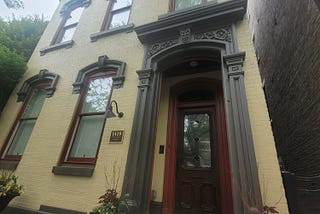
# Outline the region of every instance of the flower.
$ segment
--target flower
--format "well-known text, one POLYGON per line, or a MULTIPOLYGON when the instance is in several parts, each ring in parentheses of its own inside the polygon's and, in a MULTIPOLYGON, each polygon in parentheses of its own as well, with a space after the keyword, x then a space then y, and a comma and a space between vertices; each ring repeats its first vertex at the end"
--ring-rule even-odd
POLYGON ((105 167, 105 175, 107 186, 105 193, 98 198, 99 199, 98 203, 99 205, 95 207, 92 211, 94 214, 115 214, 119 213, 124 210, 123 209, 127 208, 127 203, 123 196, 118 197, 118 195, 117 188, 120 176, 120 171, 121 167, 117 167, 116 161, 114 161, 112 166, 111 175, 112 176, 108 175, 105 167))
POLYGON ((22 192, 23 186, 17 184, 17 175, 16 177, 13 173, 13 171, 3 170, 0 173, 0 197, 7 196, 17 196, 21 194, 22 192))
POLYGON ((118 194, 116 190, 114 189, 107 189, 105 193, 99 197, 99 205, 93 209, 93 213, 96 214, 114 214, 119 213, 120 210, 119 209, 122 205, 126 206, 126 202, 122 197, 118 198, 117 196, 118 194))

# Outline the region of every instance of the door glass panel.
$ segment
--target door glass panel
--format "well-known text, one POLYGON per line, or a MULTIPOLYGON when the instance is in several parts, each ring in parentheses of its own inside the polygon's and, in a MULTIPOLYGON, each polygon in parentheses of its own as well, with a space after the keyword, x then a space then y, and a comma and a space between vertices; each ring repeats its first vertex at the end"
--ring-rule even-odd
POLYGON ((206 168, 211 167, 211 154, 210 131, 210 118, 209 114, 205 113, 201 113, 197 114, 185 114, 184 117, 183 140, 184 138, 183 153, 183 165, 186 167, 202 168, 206 168))

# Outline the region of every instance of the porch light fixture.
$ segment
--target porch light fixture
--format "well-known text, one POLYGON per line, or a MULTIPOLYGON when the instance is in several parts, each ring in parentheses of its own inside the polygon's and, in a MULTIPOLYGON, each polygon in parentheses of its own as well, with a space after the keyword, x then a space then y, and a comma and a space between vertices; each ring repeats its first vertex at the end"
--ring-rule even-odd
POLYGON ((123 112, 119 112, 118 107, 118 105, 116 101, 114 100, 112 100, 107 108, 106 114, 106 118, 110 118, 118 116, 120 118, 122 118, 124 114, 123 112), (116 115, 113 111, 112 103, 113 104, 115 104, 116 110, 116 115))

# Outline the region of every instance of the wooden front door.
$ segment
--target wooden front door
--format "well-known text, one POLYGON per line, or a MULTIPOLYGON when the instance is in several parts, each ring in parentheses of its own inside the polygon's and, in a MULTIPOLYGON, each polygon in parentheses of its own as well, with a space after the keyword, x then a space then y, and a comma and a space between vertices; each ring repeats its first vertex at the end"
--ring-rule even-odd
POLYGON ((163 199, 162 214, 233 214, 233 199, 231 175, 224 106, 224 101, 221 84, 220 80, 198 78, 183 82, 171 88, 169 107, 165 167, 163 199))
POLYGON ((178 117, 178 137, 176 166, 175 199, 175 214, 195 214, 210 213, 214 214, 219 213, 220 206, 219 203, 220 199, 219 192, 219 176, 216 151, 216 129, 215 110, 214 106, 201 107, 201 102, 194 108, 179 108, 178 117))

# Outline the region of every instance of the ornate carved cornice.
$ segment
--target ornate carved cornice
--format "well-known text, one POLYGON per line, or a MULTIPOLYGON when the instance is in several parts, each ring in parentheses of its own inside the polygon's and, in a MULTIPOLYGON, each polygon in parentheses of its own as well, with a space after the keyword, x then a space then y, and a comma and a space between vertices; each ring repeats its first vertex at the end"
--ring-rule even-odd
POLYGON ((232 38, 231 31, 229 28, 221 28, 221 29, 205 32, 200 33, 196 33, 194 37, 195 37, 195 40, 212 39, 220 40, 228 42, 232 42, 232 38))
POLYGON ((163 50, 172 46, 178 44, 178 39, 172 39, 174 40, 170 40, 166 41, 153 44, 149 49, 147 53, 147 56, 148 58, 154 55, 162 50, 163 50))
POLYGON ((178 38, 167 40, 168 41, 157 42, 151 45, 147 52, 147 58, 149 58, 161 51, 176 45, 181 44, 202 40, 218 40, 226 42, 232 42, 232 38, 231 29, 230 27, 225 27, 216 30, 212 30, 204 32, 199 32, 193 33, 191 28, 187 28, 179 31, 179 33, 178 38))
POLYGON ((59 76, 58 74, 52 73, 45 69, 41 69, 43 70, 40 70, 39 74, 32 77, 26 80, 23 84, 21 88, 18 93, 17 92, 18 97, 17 101, 19 102, 24 101, 25 98, 29 89, 32 85, 32 84, 43 81, 50 81, 50 86, 45 88, 45 89, 47 93, 47 97, 49 97, 53 96, 54 92, 55 92, 56 86, 59 76))

